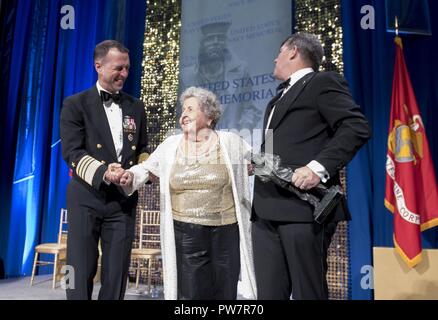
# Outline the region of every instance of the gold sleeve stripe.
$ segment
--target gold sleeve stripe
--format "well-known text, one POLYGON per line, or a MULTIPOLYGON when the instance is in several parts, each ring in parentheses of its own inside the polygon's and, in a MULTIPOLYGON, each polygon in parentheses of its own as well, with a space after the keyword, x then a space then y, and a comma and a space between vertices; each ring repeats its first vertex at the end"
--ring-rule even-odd
POLYGON ((142 153, 139 155, 138 162, 139 163, 140 163, 147 160, 149 158, 149 154, 147 153, 142 153))
POLYGON ((82 178, 84 173, 85 168, 89 166, 88 165, 93 159, 92 157, 88 156, 84 156, 79 162, 78 166, 76 170, 77 174, 82 178))
POLYGON ((98 168, 103 164, 97 160, 89 156, 84 156, 79 162, 76 171, 77 175, 91 186, 92 186, 92 184, 93 178, 98 168))

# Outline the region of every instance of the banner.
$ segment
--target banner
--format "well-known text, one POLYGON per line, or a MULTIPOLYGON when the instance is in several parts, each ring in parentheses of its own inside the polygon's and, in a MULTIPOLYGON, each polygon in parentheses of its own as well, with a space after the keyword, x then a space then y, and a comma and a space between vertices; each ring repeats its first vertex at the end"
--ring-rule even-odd
MULTIPOLYGON (((215 92, 220 100, 224 111, 221 119, 217 125, 217 129, 261 129, 265 108, 269 100, 275 96, 275 90, 277 82, 272 75, 274 60, 277 55, 282 42, 291 34, 292 5, 290 0, 277 0, 273 1, 257 0, 182 0, 182 19, 180 54, 180 78, 179 89, 180 93, 185 89, 191 86, 199 86, 215 92)), ((179 117, 181 107, 179 104, 177 113, 179 117)))
POLYGON ((438 224, 438 195, 435 174, 424 127, 403 55, 401 38, 396 37, 396 57, 394 71, 389 132, 388 139, 388 148, 386 168, 386 182, 385 205, 394 215, 394 244, 398 252, 409 267, 413 267, 420 262, 422 249, 421 240, 421 232, 438 224))

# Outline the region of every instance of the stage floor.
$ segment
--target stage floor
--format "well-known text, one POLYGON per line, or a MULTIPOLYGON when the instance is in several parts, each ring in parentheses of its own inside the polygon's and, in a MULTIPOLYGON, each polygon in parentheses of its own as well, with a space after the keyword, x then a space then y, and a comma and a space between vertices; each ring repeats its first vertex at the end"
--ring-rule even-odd
MULTIPOLYGON (((0 300, 65 300, 66 298, 65 291, 58 285, 56 289, 52 289, 52 279, 51 275, 42 275, 37 277, 36 275, 33 286, 30 286, 30 277, 25 277, 0 280, 0 300)), ((158 298, 153 298, 148 294, 145 293, 147 286, 141 284, 138 289, 135 289, 135 284, 130 283, 125 295, 125 300, 163 300, 162 288, 158 288, 158 298)), ((100 287, 100 283, 95 283, 93 293, 93 300, 97 298, 100 287)))

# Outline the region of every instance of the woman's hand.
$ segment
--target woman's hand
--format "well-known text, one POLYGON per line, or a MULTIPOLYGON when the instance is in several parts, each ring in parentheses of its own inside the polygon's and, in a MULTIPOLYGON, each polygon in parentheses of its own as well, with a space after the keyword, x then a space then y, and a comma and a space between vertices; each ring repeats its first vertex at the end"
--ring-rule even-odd
POLYGON ((254 168, 253 164, 249 163, 247 166, 248 174, 248 176, 250 176, 254 175, 254 168))
POLYGON ((155 182, 159 181, 159 177, 158 177, 151 172, 149 170, 149 180, 151 183, 155 183, 155 182))
POLYGON ((121 178, 120 179, 120 185, 126 187, 131 187, 133 182, 134 176, 134 174, 133 173, 129 171, 125 171, 121 178))

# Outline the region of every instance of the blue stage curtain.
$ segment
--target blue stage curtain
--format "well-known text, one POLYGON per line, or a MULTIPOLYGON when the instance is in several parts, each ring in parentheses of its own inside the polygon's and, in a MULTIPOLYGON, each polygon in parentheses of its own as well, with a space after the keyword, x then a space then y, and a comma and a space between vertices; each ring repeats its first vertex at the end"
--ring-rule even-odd
POLYGON ((12 0, 10 1, 4 1, 0 2, 0 58, 3 64, 0 73, 2 81, 0 81, 0 111, 2 115, 0 118, 0 155, 0 171, 1 175, 0 182, 0 268, 0 278, 4 276, 4 271, 3 260, 7 247, 9 220, 9 215, 10 205, 10 201, 4 201, 4 199, 10 199, 12 181, 13 161, 10 157, 5 156, 9 154, 15 154, 15 142, 12 138, 16 132, 15 110, 9 110, 7 101, 9 86, 9 77, 12 59, 12 50, 18 0, 12 0))
MULTIPOLYGON (((342 0, 342 13, 344 36, 344 53, 345 75, 350 85, 355 100, 360 104, 372 127, 373 137, 348 166, 347 177, 348 201, 353 218, 350 224, 350 251, 352 290, 352 299, 370 299, 374 296, 372 290, 362 288, 361 283, 361 267, 372 264, 372 246, 393 247, 393 224, 392 215, 384 206, 385 182, 385 169, 394 59, 394 34, 386 33, 385 8, 385 1, 377 0, 342 0), (360 22, 363 16, 360 11, 363 5, 371 5, 375 8, 376 30, 362 30, 360 22)), ((438 117, 438 62, 435 57, 438 49, 438 26, 432 22, 438 21, 438 2, 429 0, 429 4, 433 29, 433 36, 403 36, 405 57, 426 130, 436 171, 438 167, 438 127, 433 123, 438 117)), ((423 248, 438 248, 438 233, 436 228, 423 233, 423 248)))
POLYGON ((0 120, 2 129, 2 178, 0 186, 1 194, 0 231, 1 237, 0 258, 4 259, 6 275, 10 277, 30 274, 32 265, 35 245, 41 242, 55 242, 57 238, 60 208, 65 207, 65 191, 69 180, 68 169, 61 156, 59 132, 59 113, 64 98, 92 86, 96 80, 93 62, 93 51, 95 44, 105 39, 115 39, 125 43, 131 51, 131 78, 125 89, 129 93, 139 97, 140 89, 141 61, 146 9, 146 0, 94 0, 90 1, 74 0, 19 0, 10 2, 1 12, 2 39, 1 55, 12 52, 11 70, 1 79, 7 81, 1 88, 1 102, 5 102, 4 115, 0 120), (65 5, 71 5, 75 11, 75 29, 62 29, 60 22, 62 17, 61 8, 65 5), (6 41, 3 36, 3 26, 7 26, 8 33, 11 37, 6 41))

